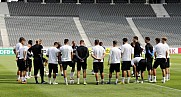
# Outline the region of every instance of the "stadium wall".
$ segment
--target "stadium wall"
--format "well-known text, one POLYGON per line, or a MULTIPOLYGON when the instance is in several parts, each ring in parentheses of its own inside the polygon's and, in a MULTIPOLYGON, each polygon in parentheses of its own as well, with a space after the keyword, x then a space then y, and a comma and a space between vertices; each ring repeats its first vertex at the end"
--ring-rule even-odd
MULTIPOLYGON (((14 55, 13 48, 0 48, 0 55, 14 55)), ((179 48, 170 48, 169 52, 170 50, 170 54, 181 54, 181 47, 179 48)), ((44 48, 43 51, 43 52, 45 56, 48 48, 44 48)), ((106 48, 106 54, 109 54, 110 48, 106 48)), ((91 51, 91 48, 89 48, 89 51, 91 51)))

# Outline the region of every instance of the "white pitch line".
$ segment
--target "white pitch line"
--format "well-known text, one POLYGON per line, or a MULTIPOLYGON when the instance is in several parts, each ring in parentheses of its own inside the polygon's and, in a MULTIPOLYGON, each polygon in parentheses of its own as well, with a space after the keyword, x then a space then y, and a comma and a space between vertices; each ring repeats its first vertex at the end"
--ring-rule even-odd
POLYGON ((171 89, 169 90, 181 91, 180 89, 177 89, 169 87, 158 85, 157 84, 145 83, 147 84, 159 87, 164 88, 171 89))

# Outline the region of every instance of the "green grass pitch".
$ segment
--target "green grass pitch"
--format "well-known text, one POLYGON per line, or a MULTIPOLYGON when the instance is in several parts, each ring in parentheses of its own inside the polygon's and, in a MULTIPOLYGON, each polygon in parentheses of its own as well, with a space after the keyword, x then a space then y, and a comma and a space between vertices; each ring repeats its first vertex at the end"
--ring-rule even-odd
MULTIPOLYGON (((87 81, 88 85, 82 85, 84 84, 76 85, 77 84, 72 85, 68 85, 68 86, 64 85, 64 80, 62 76, 58 75, 57 79, 58 85, 48 85, 50 84, 40 85, 34 84, 34 78, 32 78, 28 80, 28 84, 18 84, 16 81, 16 70, 17 70, 14 56, 0 56, 0 97, 181 97, 181 55, 171 55, 171 80, 167 82, 164 84, 160 83, 162 78, 160 68, 157 69, 157 80, 158 82, 156 84, 152 83, 137 84, 133 83, 127 84, 121 85, 123 84, 113 85, 115 84, 107 85, 100 85, 96 86, 95 84, 95 80, 94 75, 91 75, 92 63, 92 58, 89 58, 88 63, 87 77, 87 81)), ((104 71, 105 73, 105 81, 109 80, 108 79, 108 73, 107 58, 106 56, 104 65, 105 67, 104 71)), ((112 81, 114 84, 115 80, 115 76, 113 76, 112 81)), ((145 73, 145 79, 147 79, 147 70, 145 73)), ((135 78, 132 78, 131 81, 134 82, 135 78)), ((82 75, 80 81, 83 82, 82 75)), ((47 75, 45 78, 46 82, 47 80, 47 75)), ((121 77, 118 79, 121 80, 121 77)), ((75 82, 76 84, 76 80, 75 78, 75 82)), ((67 69, 70 70, 70 68, 67 69)))

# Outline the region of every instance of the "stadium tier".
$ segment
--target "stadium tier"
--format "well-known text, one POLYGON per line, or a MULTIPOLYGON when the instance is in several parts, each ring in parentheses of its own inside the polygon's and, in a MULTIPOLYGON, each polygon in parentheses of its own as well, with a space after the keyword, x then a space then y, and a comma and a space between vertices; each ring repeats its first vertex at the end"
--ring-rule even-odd
POLYGON ((87 35, 93 46, 94 44, 94 40, 97 39, 98 39, 103 42, 105 46, 110 46, 112 45, 112 41, 115 40, 122 41, 123 38, 126 37, 130 39, 134 36, 134 34, 126 20, 126 18, 116 17, 106 17, 96 18, 93 17, 89 18, 81 18, 81 20, 80 20, 87 35))
MULTIPOLYGON (((48 4, 32 3, 14 2, 12 3, 8 3, 9 12, 10 16, 5 18, 7 31, 9 36, 10 46, 14 46, 17 42, 17 39, 21 36, 25 37, 26 39, 30 39, 34 40, 40 38, 44 40, 44 46, 51 46, 54 41, 60 41, 62 42, 64 38, 68 38, 72 40, 78 41, 82 38, 75 23, 75 20, 73 20, 73 17, 79 17, 81 25, 87 36, 89 41, 94 45, 93 42, 96 38, 103 42, 105 46, 111 46, 113 40, 117 40, 121 43, 123 37, 128 37, 130 42, 135 35, 130 25, 126 19, 128 17, 133 17, 133 21, 138 29, 140 33, 143 37, 148 36, 152 37, 152 43, 155 43, 153 39, 157 37, 167 36, 169 40, 168 44, 172 46, 180 46, 181 43, 179 43, 181 34, 180 33, 181 28, 180 27, 181 17, 161 18, 156 18, 156 15, 151 5, 143 4, 117 4, 113 5, 107 4, 92 4, 88 3, 79 5, 75 4, 66 4, 46 3, 48 4)), ((181 16, 180 4, 169 4, 164 6, 165 10, 166 9, 170 16, 181 16)), ((3 45, 1 41, 0 43, 1 47, 3 45)), ((80 0, 80 2, 84 2, 84 0, 80 0)), ((140 0, 135 0, 135 2, 138 1, 140 0)))
POLYGON ((77 5, 75 4, 57 4, 53 3, 44 5, 39 3, 27 3, 20 2, 16 3, 8 3, 8 5, 9 11, 11 16, 78 16, 78 14, 77 5))
POLYGON ((155 44, 155 40, 153 39, 160 37, 165 37, 165 35, 168 39, 168 43, 171 47, 172 46, 176 47, 181 45, 181 40, 180 36, 181 38, 181 32, 180 34, 181 29, 180 24, 181 26, 181 19, 180 17, 176 17, 174 18, 135 18, 133 19, 135 24, 139 30, 143 37, 151 37, 151 40, 152 44, 155 44))
POLYGON ((140 4, 118 4, 114 5, 106 4, 84 4, 80 5, 72 4, 60 4, 50 3, 45 5, 38 3, 8 3, 9 11, 11 16, 80 16, 78 15, 82 12, 79 9, 83 6, 87 5, 88 6, 93 6, 94 8, 90 10, 101 13, 100 14, 100 15, 105 16, 118 16, 135 17, 155 17, 156 15, 150 5, 140 4))
POLYGON ((10 17, 5 17, 6 25, 10 43, 10 46, 15 46, 15 45, 17 42, 19 37, 23 36, 24 37, 27 39, 32 39, 33 41, 40 38, 41 39, 43 40, 43 45, 45 46, 49 46, 53 45, 52 43, 56 42, 54 41, 62 42, 66 38, 70 38, 68 39, 78 41, 82 38, 81 37, 76 27, 72 17, 30 17, 16 16, 12 16, 10 17))
POLYGON ((169 15, 173 17, 174 16, 181 16, 181 4, 166 4, 168 5, 164 5, 164 7, 167 11, 169 14, 169 15))
POLYGON ((100 13, 103 16, 119 16, 134 17, 154 17, 156 16, 153 10, 150 5, 138 4, 117 4, 113 6, 111 6, 108 4, 102 4, 98 6, 100 13))

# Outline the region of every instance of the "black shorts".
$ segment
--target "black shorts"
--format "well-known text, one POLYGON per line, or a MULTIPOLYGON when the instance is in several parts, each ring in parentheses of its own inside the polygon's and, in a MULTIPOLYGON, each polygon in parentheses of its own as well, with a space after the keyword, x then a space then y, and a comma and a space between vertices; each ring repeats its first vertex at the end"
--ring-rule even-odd
POLYGON ((170 58, 167 58, 166 67, 167 68, 171 67, 170 66, 170 58))
POLYGON ((32 65, 32 60, 30 59, 28 59, 26 60, 27 68, 30 67, 31 69, 32 65))
POLYGON ((48 67, 49 69, 49 74, 51 74, 53 70, 53 74, 54 73, 58 73, 58 64, 55 64, 49 63, 48 67))
POLYGON ((164 58, 157 58, 154 63, 153 68, 155 69, 160 65, 161 70, 162 69, 165 69, 166 67, 166 59, 164 58))
POLYGON ((114 63, 110 64, 110 71, 109 69, 110 73, 111 73, 115 72, 113 71, 120 72, 120 63, 115 63, 113 64, 114 63))
POLYGON ((152 70, 153 68, 152 64, 153 62, 153 58, 146 58, 147 70, 148 71, 152 70))
POLYGON ((104 65, 103 67, 103 62, 93 62, 93 67, 94 73, 98 73, 99 70, 101 74, 102 72, 103 74, 104 65))
POLYGON ((131 65, 131 61, 122 61, 121 71, 122 70, 130 70, 131 65))
POLYGON ((138 64, 136 68, 136 70, 137 72, 142 71, 142 72, 146 70, 146 65, 147 67, 146 62, 146 60, 145 59, 141 59, 138 64))
POLYGON ((77 71, 80 71, 82 67, 83 70, 85 70, 87 69, 87 63, 85 62, 77 62, 77 71))
POLYGON ((23 60, 25 59, 19 59, 19 65, 18 63, 19 69, 19 71, 26 71, 27 67, 26 65, 26 61, 23 60))
POLYGON ((19 60, 19 59, 15 62, 17 62, 17 66, 19 69, 19 63, 20 65, 19 60))
POLYGON ((44 68, 43 61, 41 58, 34 58, 33 62, 34 66, 34 70, 35 69, 34 71, 39 70, 39 69, 44 68))
POLYGON ((69 66, 73 68, 75 68, 75 66, 76 62, 74 61, 73 60, 69 66))
POLYGON ((62 61, 63 70, 67 70, 67 69, 68 64, 71 68, 72 62, 73 61, 64 61, 63 63, 62 61))

